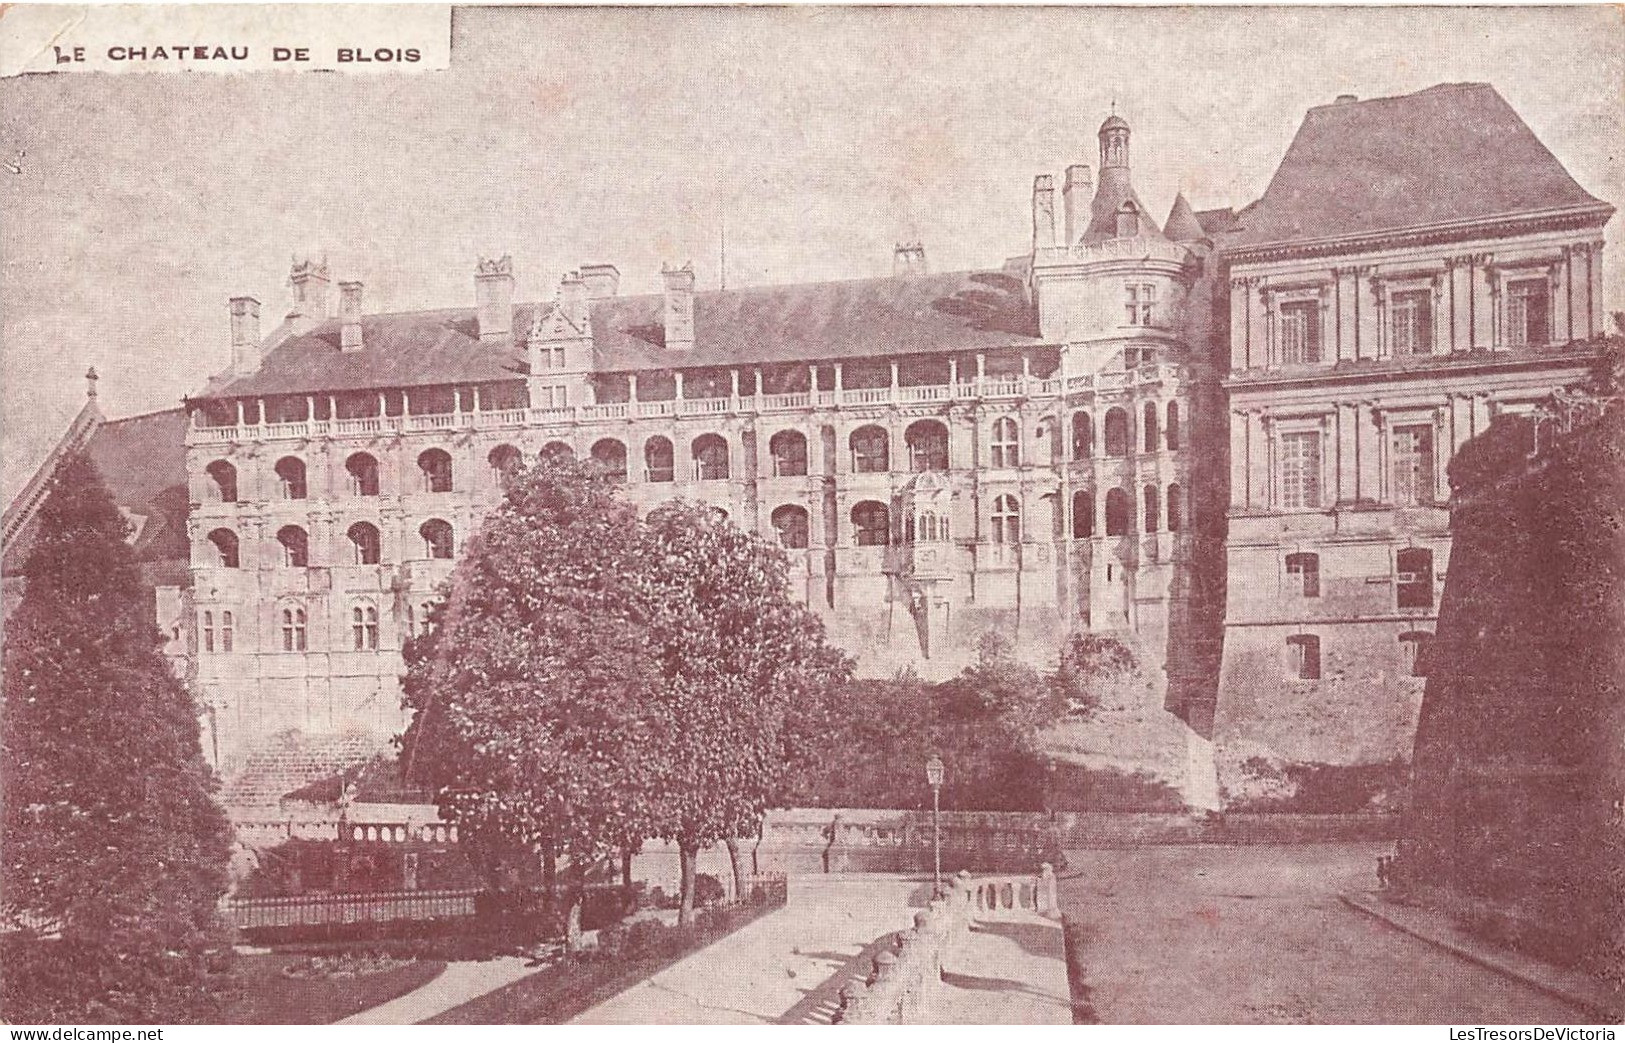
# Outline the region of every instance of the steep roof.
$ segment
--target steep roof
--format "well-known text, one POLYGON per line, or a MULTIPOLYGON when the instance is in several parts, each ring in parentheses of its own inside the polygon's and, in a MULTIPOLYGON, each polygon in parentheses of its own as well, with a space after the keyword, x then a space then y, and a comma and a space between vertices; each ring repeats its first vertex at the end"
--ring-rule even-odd
POLYGON ((1110 169, 1103 169, 1091 207, 1091 220, 1083 238, 1087 244, 1117 237, 1117 215, 1126 203, 1131 203, 1138 215, 1139 235, 1151 238, 1161 238, 1163 234, 1130 183, 1126 170, 1120 173, 1110 169))
POLYGON ((340 352, 341 322, 334 317, 323 321, 308 331, 289 337, 268 351, 256 370, 210 389, 209 396, 292 394, 512 380, 526 373, 524 350, 519 346, 539 308, 550 309, 549 305, 521 304, 514 307, 512 342, 496 344, 480 342, 474 309, 470 308, 364 316, 361 322, 363 347, 358 351, 340 352))
POLYGON ((1195 213, 1196 220, 1204 233, 1211 237, 1233 230, 1237 224, 1237 214, 1231 207, 1220 208, 1199 211, 1195 213))
MULTIPOLYGON (((99 420, 83 445, 120 507, 135 527, 132 544, 148 584, 183 584, 190 552, 186 526, 188 499, 184 443, 186 412, 179 408, 115 420, 99 420)), ((38 523, 36 517, 28 517, 7 542, 0 560, 0 571, 9 576, 22 574, 38 523)), ((60 458, 53 457, 49 465, 53 471, 60 458)))
MULTIPOLYGON (((663 294, 603 298, 590 304, 598 371, 683 368, 984 350, 1039 342, 1020 266, 1005 269, 758 287, 695 294, 696 347, 679 357, 664 349, 663 294)), ((199 398, 289 394, 515 380, 529 372, 522 343, 539 308, 545 316, 551 305, 522 304, 514 308, 514 344, 481 344, 472 308, 367 316, 362 319, 363 350, 340 352, 340 322, 332 318, 271 348, 255 371, 214 385, 199 398)))
MULTIPOLYGON (((1023 279, 1013 270, 992 270, 748 288, 695 294, 696 346, 679 359, 683 367, 891 356, 930 352, 977 351, 1038 341, 1023 279)), ((603 299, 592 305, 592 327, 601 370, 613 371, 671 367, 677 360, 664 349, 661 295, 603 299)))
POLYGON ((219 801, 230 810, 272 806, 316 783, 355 772, 379 754, 381 742, 359 734, 306 734, 296 730, 279 734, 250 752, 241 767, 226 780, 219 801))
POLYGON ((1183 193, 1178 192, 1163 229, 1165 236, 1175 242, 1187 242, 1202 239, 1207 234, 1183 193))
POLYGON ((1325 105, 1310 109, 1262 198, 1241 212, 1239 229, 1225 237, 1225 248, 1328 238, 1429 226, 1483 218, 1603 204, 1581 188, 1494 88, 1484 83, 1442 84, 1408 95, 1325 105))

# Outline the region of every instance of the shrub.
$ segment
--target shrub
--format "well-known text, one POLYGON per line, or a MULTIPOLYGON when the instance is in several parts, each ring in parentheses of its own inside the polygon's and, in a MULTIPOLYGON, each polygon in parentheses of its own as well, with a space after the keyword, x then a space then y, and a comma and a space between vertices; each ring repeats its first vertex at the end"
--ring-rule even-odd
POLYGON ((726 893, 721 881, 711 874, 701 873, 696 875, 695 886, 695 907, 714 905, 723 901, 726 893))
POLYGON ((597 950, 599 958, 606 961, 612 961, 620 957, 627 948, 629 929, 621 923, 599 928, 597 950))
POLYGON ((645 919, 633 923, 627 930, 622 950, 627 958, 635 959, 647 956, 657 955, 667 944, 666 936, 673 930, 657 919, 645 919))

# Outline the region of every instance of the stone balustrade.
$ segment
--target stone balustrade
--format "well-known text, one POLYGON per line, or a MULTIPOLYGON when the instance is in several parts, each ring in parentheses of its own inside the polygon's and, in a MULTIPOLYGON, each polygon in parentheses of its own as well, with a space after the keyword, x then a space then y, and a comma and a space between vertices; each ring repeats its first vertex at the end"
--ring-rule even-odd
POLYGON ((411 413, 336 419, 320 419, 204 426, 194 421, 187 430, 187 445, 220 444, 248 440, 297 439, 426 431, 499 429, 602 421, 785 412, 842 406, 881 406, 1058 396, 1086 392, 1108 392, 1181 379, 1181 367, 1170 364, 1156 364, 1125 370, 1056 378, 1022 377, 990 377, 945 385, 909 386, 904 385, 753 395, 604 403, 580 406, 461 410, 447 413, 411 413))
POLYGON ((913 926, 897 934, 873 956, 867 978, 843 986, 833 1022, 844 1024, 933 1024, 944 962, 968 938, 972 922, 1019 917, 1027 913, 1056 918, 1060 917, 1055 875, 1051 864, 1045 862, 1038 873, 977 877, 961 870, 926 907, 915 914, 913 926))

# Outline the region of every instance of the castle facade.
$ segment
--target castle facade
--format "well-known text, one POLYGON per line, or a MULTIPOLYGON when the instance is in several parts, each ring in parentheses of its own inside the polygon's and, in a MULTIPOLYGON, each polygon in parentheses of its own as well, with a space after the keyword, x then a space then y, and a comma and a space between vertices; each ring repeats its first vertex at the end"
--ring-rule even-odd
POLYGON ((232 299, 231 367, 189 400, 185 439, 190 629, 175 636, 212 730, 205 743, 226 769, 279 731, 362 731, 382 742, 401 728, 400 651, 513 470, 553 451, 598 461, 642 509, 676 496, 703 500, 787 549, 797 592, 870 676, 910 669, 936 680, 963 668, 983 631, 1004 631, 1032 662, 1052 661, 1069 632, 1117 634, 1137 650, 1149 681, 1135 705, 1115 708, 1162 753, 1158 768, 1196 805, 1245 791, 1249 763, 1370 764, 1407 757, 1422 693, 1414 662, 1430 636, 1449 556, 1447 468, 1454 452, 1502 413, 1524 411, 1587 374, 1602 355, 1601 232, 1613 209, 1583 191, 1489 85, 1467 84, 1312 108, 1264 197, 1242 210, 1194 211, 1181 195, 1160 224, 1140 201, 1131 179, 1131 127, 1115 114, 1098 129, 1098 163, 1034 179, 1031 252, 982 271, 933 274, 918 243, 899 246, 892 278, 700 292, 691 265, 664 269, 662 294, 622 295, 614 266, 592 263, 564 276, 551 303, 516 303, 509 257, 479 261, 470 308, 369 315, 361 282, 332 282, 324 262, 296 262, 288 318, 267 332, 255 297, 232 299))

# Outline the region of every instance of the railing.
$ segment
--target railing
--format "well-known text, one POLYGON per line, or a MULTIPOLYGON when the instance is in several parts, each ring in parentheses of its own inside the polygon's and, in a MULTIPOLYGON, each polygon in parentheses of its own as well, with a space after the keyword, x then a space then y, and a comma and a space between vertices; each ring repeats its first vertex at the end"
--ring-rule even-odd
POLYGON ((604 420, 790 411, 819 407, 933 403, 980 399, 1056 396, 1066 393, 1126 389, 1137 384, 1173 380, 1179 376, 1179 366, 1155 365, 1065 378, 1005 377, 973 379, 955 384, 853 388, 754 395, 625 402, 575 406, 541 407, 369 417, 326 421, 314 420, 190 428, 190 443, 220 443, 252 438, 295 438, 329 434, 346 435, 418 430, 513 427, 604 420))
POLYGON ((480 889, 465 890, 389 892, 362 894, 309 895, 229 899, 222 905, 232 925, 242 930, 392 922, 405 920, 422 921, 473 916, 480 889))
POLYGON ((932 1024, 940 991, 944 958, 967 938, 972 921, 1027 918, 1031 916, 1060 917, 1053 868, 1045 862, 1039 872, 997 877, 974 877, 962 870, 927 907, 915 915, 913 928, 899 933, 874 956, 868 979, 842 987, 834 1022, 849 1024, 932 1024))

